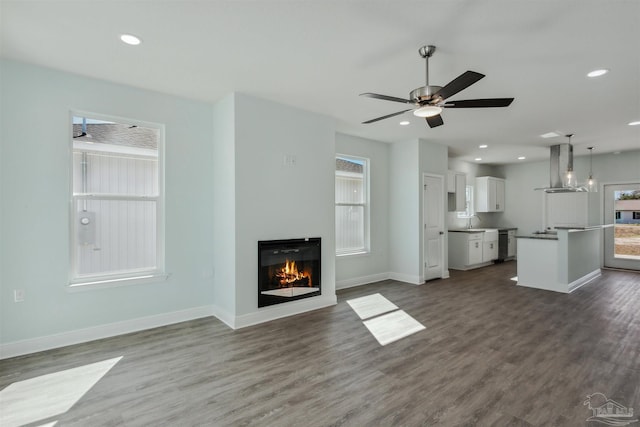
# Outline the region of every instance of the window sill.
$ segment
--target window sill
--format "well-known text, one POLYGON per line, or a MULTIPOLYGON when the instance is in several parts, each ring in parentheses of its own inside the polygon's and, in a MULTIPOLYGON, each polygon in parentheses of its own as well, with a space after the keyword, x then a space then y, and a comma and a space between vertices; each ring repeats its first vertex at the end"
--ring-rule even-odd
POLYGON ((74 292, 98 289, 102 289, 141 284, 164 281, 169 277, 169 274, 163 273, 151 273, 149 274, 143 274, 135 276, 131 276, 118 278, 99 278, 93 279, 87 278, 71 282, 67 287, 68 292, 74 292))
POLYGON ((357 257, 368 256, 372 253, 369 251, 361 251, 357 252, 339 253, 338 254, 337 252, 336 257, 357 257))

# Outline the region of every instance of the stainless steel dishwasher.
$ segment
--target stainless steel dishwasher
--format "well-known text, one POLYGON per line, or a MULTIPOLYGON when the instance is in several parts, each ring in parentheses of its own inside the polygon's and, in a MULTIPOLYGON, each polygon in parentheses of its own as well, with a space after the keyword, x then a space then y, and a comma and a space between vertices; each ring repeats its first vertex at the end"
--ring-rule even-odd
POLYGON ((508 255, 508 235, 509 231, 500 229, 498 235, 498 258, 495 262, 504 262, 508 255))

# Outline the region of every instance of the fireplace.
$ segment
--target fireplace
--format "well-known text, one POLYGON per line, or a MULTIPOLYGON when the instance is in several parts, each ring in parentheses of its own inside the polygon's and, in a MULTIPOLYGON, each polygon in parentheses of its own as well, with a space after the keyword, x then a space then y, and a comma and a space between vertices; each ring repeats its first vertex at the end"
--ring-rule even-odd
POLYGON ((258 307, 262 307, 310 297, 321 295, 320 271, 321 265, 321 238, 304 238, 300 239, 258 241, 258 307))

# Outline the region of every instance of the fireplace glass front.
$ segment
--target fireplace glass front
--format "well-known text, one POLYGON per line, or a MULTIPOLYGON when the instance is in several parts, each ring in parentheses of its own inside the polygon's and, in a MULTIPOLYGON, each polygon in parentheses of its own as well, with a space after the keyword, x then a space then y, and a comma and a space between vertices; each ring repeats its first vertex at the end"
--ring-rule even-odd
POLYGON ((298 239, 263 241, 258 241, 258 307, 262 307, 305 298, 321 295, 320 268, 321 238, 305 238, 298 239))

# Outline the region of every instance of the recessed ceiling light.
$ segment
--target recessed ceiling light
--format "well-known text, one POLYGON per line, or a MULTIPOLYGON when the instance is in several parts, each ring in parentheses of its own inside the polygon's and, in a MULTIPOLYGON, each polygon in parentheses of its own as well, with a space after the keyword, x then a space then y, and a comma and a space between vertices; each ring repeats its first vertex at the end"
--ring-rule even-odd
POLYGON ((398 123, 402 126, 410 125, 409 124, 411 123, 408 121, 402 121, 398 123))
POLYGON ((516 159, 520 160, 524 160, 527 158, 524 156, 520 156, 516 159))
POLYGON ((122 34, 120 37, 121 41, 129 45, 138 45, 141 43, 141 39, 136 36, 129 34, 122 34))
POLYGON ((610 71, 607 69, 596 69, 598 70, 594 70, 588 73, 587 76, 592 78, 594 77, 598 77, 606 74, 610 71))
POLYGON ((484 149, 488 147, 488 145, 484 144, 480 145, 479 146, 480 149, 484 149))
POLYGON ((541 135, 539 136, 546 139, 547 138, 551 138, 560 136, 561 134, 557 132, 553 131, 541 135))
POLYGON ((476 160, 474 161, 480 161, 483 159, 479 157, 474 159, 476 160))
POLYGON ((640 121, 633 121, 627 124, 630 126, 635 126, 640 125, 640 121))

